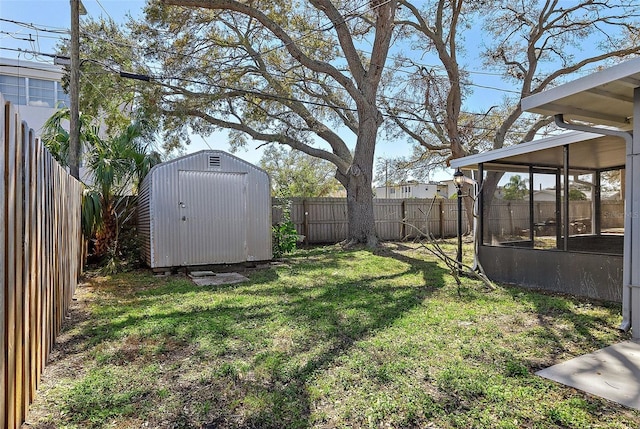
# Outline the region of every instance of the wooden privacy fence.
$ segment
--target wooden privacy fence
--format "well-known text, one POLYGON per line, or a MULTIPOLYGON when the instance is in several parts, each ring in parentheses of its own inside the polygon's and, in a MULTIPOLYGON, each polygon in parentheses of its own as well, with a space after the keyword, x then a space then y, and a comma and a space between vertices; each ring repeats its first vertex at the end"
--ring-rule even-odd
MULTIPOLYGON (((399 240, 414 238, 428 232, 437 238, 457 236, 457 200, 451 199, 374 199, 374 215, 378 237, 384 240, 399 240)), ((299 234, 305 236, 305 244, 336 243, 347 238, 347 204, 345 198, 294 198, 289 201, 292 222, 299 234)), ((524 230, 530 227, 529 201, 502 201, 492 204, 490 213, 485 221, 488 228, 492 231, 509 231, 524 230)), ((622 227, 624 218, 624 201, 601 201, 602 228, 622 227)), ((555 202, 534 202, 534 222, 543 222, 549 219, 555 219, 555 202)), ((570 220, 590 218, 593 204, 589 201, 571 201, 569 214, 570 220)), ((275 224, 282 220, 282 200, 273 200, 272 220, 275 224)), ((466 213, 463 205, 464 227, 466 229, 466 213)))
POLYGON ((82 190, 81 184, 70 176, 54 160, 51 155, 34 137, 34 133, 19 117, 10 103, 5 103, 0 94, 2 128, 0 135, 3 146, 0 152, 0 173, 3 185, 0 189, 0 277, 2 284, 0 291, 0 395, 0 428, 19 428, 26 417, 29 404, 33 401, 40 377, 67 311, 81 271, 81 230, 80 225, 82 190))
MULTIPOLYGON (((457 233, 457 200, 435 199, 374 199, 374 213, 376 228, 379 238, 386 240, 399 240, 416 237, 427 233, 432 234, 436 237, 454 237, 457 233)), ((336 243, 347 238, 348 221, 347 216, 347 203, 345 198, 292 198, 290 202, 291 219, 300 235, 305 236, 305 243, 311 244, 322 243, 336 243)), ((274 200, 273 205, 272 219, 275 224, 282 220, 282 202, 274 200)))
MULTIPOLYGON (((501 235, 510 234, 530 228, 530 209, 528 201, 495 201, 491 205, 490 210, 485 220, 485 225, 488 230, 501 235)), ((624 200, 606 200, 601 202, 601 225, 602 229, 611 228, 622 228, 624 224, 624 200)), ((555 220, 556 214, 556 203, 551 201, 534 202, 533 209, 533 223, 542 223, 549 220, 555 220)), ((570 201, 569 208, 569 220, 591 219, 592 213, 592 201, 570 201)))

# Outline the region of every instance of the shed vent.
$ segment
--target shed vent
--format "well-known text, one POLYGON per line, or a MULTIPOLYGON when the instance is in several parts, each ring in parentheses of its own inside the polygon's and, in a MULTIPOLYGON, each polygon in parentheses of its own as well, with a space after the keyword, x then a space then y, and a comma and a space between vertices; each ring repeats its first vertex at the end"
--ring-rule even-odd
POLYGON ((210 155, 208 158, 208 167, 211 168, 219 168, 221 165, 221 160, 220 156, 214 155, 210 155))

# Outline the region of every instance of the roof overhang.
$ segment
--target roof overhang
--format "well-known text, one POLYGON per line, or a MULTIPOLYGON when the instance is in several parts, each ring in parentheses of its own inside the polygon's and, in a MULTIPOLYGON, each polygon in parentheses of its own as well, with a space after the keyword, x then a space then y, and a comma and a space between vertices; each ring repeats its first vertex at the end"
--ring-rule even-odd
POLYGON ((565 119, 585 121, 595 124, 615 126, 619 128, 628 129, 631 124, 633 113, 634 89, 640 87, 640 58, 636 58, 537 94, 523 98, 521 102, 522 110, 549 116, 563 114, 565 119))
POLYGON ((564 168, 564 146, 569 145, 569 169, 575 172, 585 172, 618 168, 624 166, 626 153, 626 143, 622 138, 591 133, 579 132, 567 132, 555 136, 523 143, 517 145, 452 160, 450 166, 454 168, 477 170, 479 164, 483 164, 485 169, 501 171, 526 171, 530 166, 542 168, 564 168))

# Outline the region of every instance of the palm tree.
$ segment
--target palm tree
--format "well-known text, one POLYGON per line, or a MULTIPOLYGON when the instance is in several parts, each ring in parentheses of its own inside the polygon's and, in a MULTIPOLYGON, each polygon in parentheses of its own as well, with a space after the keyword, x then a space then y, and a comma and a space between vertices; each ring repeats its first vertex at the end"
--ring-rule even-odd
POLYGON ((86 154, 86 165, 93 175, 94 183, 92 191, 98 195, 100 199, 101 214, 99 226, 96 231, 95 254, 101 256, 113 251, 112 247, 117 245, 119 225, 132 214, 131 200, 127 196, 136 193, 141 182, 152 166, 162 161, 158 153, 149 151, 149 145, 142 142, 144 127, 139 123, 132 123, 120 134, 112 138, 98 141, 96 145, 86 154))
POLYGON ((508 183, 504 185, 503 190, 503 199, 508 200, 521 200, 526 198, 528 194, 528 185, 527 187, 528 180, 523 179, 521 176, 516 174, 516 175, 511 176, 508 183))
MULTIPOLYGON (((91 125, 91 119, 81 116, 81 127, 80 138, 83 149, 83 161, 90 174, 86 181, 82 212, 83 232, 87 238, 95 237, 93 252, 95 257, 102 257, 108 254, 115 255, 117 251, 120 226, 132 213, 129 195, 135 193, 139 185, 152 166, 160 162, 162 157, 156 152, 151 151, 151 145, 145 142, 146 130, 143 121, 134 122, 119 134, 109 138, 101 138, 98 134, 98 127, 91 125)), ((68 135, 61 122, 69 117, 69 109, 62 109, 52 116, 45 125, 42 141, 62 165, 67 166, 68 135)))

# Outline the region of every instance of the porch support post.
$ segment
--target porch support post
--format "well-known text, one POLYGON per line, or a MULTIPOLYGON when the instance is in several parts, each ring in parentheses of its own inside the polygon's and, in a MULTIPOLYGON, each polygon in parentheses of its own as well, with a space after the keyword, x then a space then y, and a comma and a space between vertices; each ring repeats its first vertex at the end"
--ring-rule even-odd
POLYGON ((534 203, 535 205, 534 196, 534 175, 532 166, 529 166, 529 239, 531 242, 531 248, 534 249, 535 247, 535 226, 534 203))
POLYGON ((601 171, 597 170, 595 174, 594 181, 594 186, 592 186, 592 219, 591 223, 592 227, 591 233, 600 236, 602 232, 602 223, 601 190, 602 178, 601 171))
POLYGON ((570 223, 569 214, 569 193, 570 189, 569 182, 569 145, 565 145, 563 148, 563 170, 564 192, 564 197, 562 211, 563 228, 564 232, 563 249, 564 251, 568 251, 569 245, 569 232, 570 223))
MULTIPOLYGON (((633 132, 600 128, 576 124, 571 124, 564 122, 563 114, 556 114, 555 123, 561 128, 607 135, 622 137, 626 143, 625 186, 625 207, 624 242, 622 300, 622 321, 619 329, 627 331, 633 326, 637 328, 633 334, 633 338, 640 338, 640 240, 633 240, 634 236, 640 234, 640 184, 634 186, 633 179, 635 175, 640 175, 640 120, 634 120, 633 132), (635 315, 633 311, 634 304, 636 308, 635 315)), ((640 118, 640 88, 634 88, 634 106, 633 113, 635 118, 640 118)))
POLYGON ((625 314, 625 307, 631 315, 632 338, 640 338, 640 240, 638 236, 640 232, 640 184, 636 183, 640 174, 640 88, 634 88, 634 116, 633 135, 631 143, 627 145, 627 153, 625 177, 626 181, 625 200, 625 220, 623 273, 625 284, 623 298, 623 317, 625 314))
POLYGON ((478 187, 479 191, 476 197, 478 202, 478 212, 476 218, 478 221, 478 226, 477 231, 475 231, 477 245, 476 250, 476 258, 477 256, 479 246, 484 245, 484 227, 485 223, 484 214, 484 193, 483 189, 484 181, 484 163, 480 163, 478 173, 478 187))

